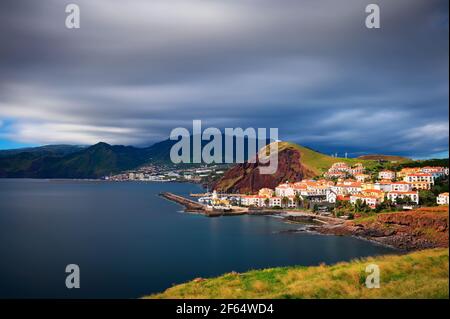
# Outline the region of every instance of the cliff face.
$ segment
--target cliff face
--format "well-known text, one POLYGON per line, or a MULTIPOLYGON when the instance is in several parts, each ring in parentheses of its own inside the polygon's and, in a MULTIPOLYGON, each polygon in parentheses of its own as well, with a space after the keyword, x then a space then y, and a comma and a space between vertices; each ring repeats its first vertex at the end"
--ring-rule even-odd
POLYGON ((314 177, 316 174, 302 164, 302 157, 299 150, 292 148, 286 148, 279 151, 278 156, 278 167, 276 173, 271 175, 261 174, 258 169, 259 165, 258 163, 244 163, 236 165, 225 173, 223 177, 212 185, 213 188, 219 191, 246 193, 254 193, 264 187, 274 188, 274 187, 283 182, 288 181, 294 182, 306 178, 314 177))

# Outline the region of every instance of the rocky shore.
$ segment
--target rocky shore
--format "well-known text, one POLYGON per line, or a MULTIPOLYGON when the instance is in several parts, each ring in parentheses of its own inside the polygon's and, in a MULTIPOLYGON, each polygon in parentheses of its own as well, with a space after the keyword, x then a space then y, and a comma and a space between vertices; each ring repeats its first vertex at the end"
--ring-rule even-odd
POLYGON ((410 251, 441 247, 448 247, 449 243, 448 217, 448 206, 443 207, 421 208, 413 211, 403 212, 384 213, 335 225, 329 224, 311 227, 313 230, 323 234, 329 234, 347 236, 354 236, 362 238, 400 249, 406 251, 410 251))

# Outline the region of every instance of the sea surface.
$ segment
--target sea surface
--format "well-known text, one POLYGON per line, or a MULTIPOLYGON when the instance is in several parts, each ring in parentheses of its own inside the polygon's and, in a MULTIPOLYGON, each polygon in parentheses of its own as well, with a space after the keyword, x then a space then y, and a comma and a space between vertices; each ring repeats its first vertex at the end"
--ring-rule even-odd
POLYGON ((183 195, 203 191, 199 185, 178 183, 115 182, 56 180, 0 179, 0 298, 135 298, 161 291, 172 286, 199 277, 210 277, 233 271, 239 272, 276 266, 328 264, 365 256, 392 253, 392 249, 349 237, 326 236, 292 231, 301 226, 284 223, 280 218, 266 216, 247 216, 211 218, 182 212, 181 207, 158 196, 161 191, 168 191, 183 195), (80 268, 80 289, 67 289, 65 283, 67 274, 64 270, 68 264, 77 264, 80 268))

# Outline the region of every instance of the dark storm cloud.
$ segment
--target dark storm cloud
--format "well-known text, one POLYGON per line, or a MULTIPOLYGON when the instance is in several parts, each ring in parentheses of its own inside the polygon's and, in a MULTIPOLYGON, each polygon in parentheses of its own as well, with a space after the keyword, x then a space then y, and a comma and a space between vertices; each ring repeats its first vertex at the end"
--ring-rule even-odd
POLYGON ((54 0, 30 1, 3 1, 0 5, 0 118, 12 121, 7 130, 0 131, 4 138, 33 143, 92 143, 102 140, 112 143, 143 144, 165 138, 174 127, 191 125, 193 119, 202 119, 205 125, 222 127, 278 127, 282 139, 292 140, 326 152, 378 152, 420 156, 448 151, 448 1, 377 1, 381 8, 381 30, 369 30, 364 27, 365 6, 372 1, 349 0, 341 1, 198 0, 106 1, 72 1, 81 7, 81 30, 69 30, 64 27, 66 3, 54 0))

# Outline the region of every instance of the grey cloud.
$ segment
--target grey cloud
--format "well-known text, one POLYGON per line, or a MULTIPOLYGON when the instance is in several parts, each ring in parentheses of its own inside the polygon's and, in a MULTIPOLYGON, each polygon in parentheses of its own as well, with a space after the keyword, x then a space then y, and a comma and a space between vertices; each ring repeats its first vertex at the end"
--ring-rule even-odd
POLYGON ((78 143, 99 140, 115 143, 142 145, 165 138, 173 127, 190 126, 192 119, 202 119, 205 125, 224 127, 279 127, 281 138, 295 141, 326 152, 377 152, 417 156, 448 150, 448 130, 441 128, 448 120, 448 1, 420 0, 379 1, 383 26, 379 31, 364 28, 364 7, 372 1, 346 0, 337 2, 330 0, 312 1, 228 0, 205 1, 199 0, 105 1, 73 1, 81 6, 81 30, 64 29, 64 2, 54 0, 32 1, 2 1, 0 8, 0 41, 4 44, 0 53, 0 119, 14 119, 7 138, 36 143, 61 142, 78 143))

